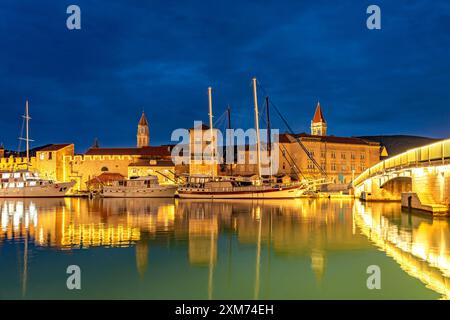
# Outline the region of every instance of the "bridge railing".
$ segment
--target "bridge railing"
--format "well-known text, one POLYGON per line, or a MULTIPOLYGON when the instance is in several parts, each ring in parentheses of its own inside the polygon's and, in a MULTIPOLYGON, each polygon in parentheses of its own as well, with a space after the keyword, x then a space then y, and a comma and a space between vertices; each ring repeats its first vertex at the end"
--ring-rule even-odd
POLYGON ((446 159, 450 159, 450 139, 446 139, 426 146, 415 148, 395 156, 382 161, 367 169, 353 180, 353 186, 357 186, 367 179, 373 176, 384 172, 385 171, 415 165, 421 165, 425 163, 429 163, 441 160, 444 164, 446 159))

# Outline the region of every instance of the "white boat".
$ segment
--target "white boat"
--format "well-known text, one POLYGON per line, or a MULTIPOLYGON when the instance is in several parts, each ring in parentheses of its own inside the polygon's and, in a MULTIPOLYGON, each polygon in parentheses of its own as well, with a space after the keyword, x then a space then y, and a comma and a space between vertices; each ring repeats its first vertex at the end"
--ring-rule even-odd
POLYGON ((31 198, 54 197, 64 197, 74 185, 76 182, 66 182, 62 183, 40 178, 38 174, 25 170, 20 171, 10 172, 4 172, 0 173, 1 180, 0 181, 0 198, 31 198))
MULTIPOLYGON (((10 171, 0 172, 0 198, 37 198, 64 197, 75 184, 75 181, 67 182, 56 182, 52 180, 40 178, 38 174, 27 169, 25 170, 10 171)), ((29 157, 29 142, 33 140, 29 140, 29 121, 30 119, 28 109, 28 100, 26 103, 26 114, 23 116, 26 121, 26 138, 19 138, 22 140, 26 141, 26 151, 27 167, 28 169, 29 157)))
MULTIPOLYGON (((257 181, 238 181, 238 177, 228 177, 214 176, 214 151, 213 149, 211 160, 211 176, 191 176, 187 178, 187 183, 178 188, 178 196, 181 198, 207 199, 275 199, 298 198, 303 192, 305 187, 301 184, 292 184, 286 185, 269 183, 263 182, 261 174, 260 151, 259 117, 257 96, 256 87, 256 78, 253 78, 253 87, 255 124, 257 143, 258 177, 257 181)), ((212 99, 211 88, 208 88, 209 112, 209 117, 211 136, 213 136, 212 105, 212 99)))
POLYGON ((232 177, 218 177, 214 178, 207 176, 190 176, 187 183, 178 189, 178 194, 180 198, 199 199, 280 199, 297 198, 301 196, 303 192, 303 188, 298 184, 291 184, 287 185, 279 184, 266 184, 256 185, 252 182, 232 177))
POLYGON ((176 185, 160 185, 156 176, 147 176, 145 177, 140 177, 132 179, 124 179, 113 182, 111 186, 104 186, 101 195, 106 198, 153 198, 174 197, 177 187, 176 185))

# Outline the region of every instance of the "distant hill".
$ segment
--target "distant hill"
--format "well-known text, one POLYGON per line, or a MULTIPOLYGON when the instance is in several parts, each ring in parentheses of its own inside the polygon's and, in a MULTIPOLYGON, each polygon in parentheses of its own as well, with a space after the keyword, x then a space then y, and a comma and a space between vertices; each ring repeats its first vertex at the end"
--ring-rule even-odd
POLYGON ((381 136, 364 136, 358 137, 364 139, 371 141, 379 142, 381 145, 386 147, 389 157, 391 157, 404 152, 410 149, 427 145, 440 140, 426 137, 405 135, 385 135, 381 136))

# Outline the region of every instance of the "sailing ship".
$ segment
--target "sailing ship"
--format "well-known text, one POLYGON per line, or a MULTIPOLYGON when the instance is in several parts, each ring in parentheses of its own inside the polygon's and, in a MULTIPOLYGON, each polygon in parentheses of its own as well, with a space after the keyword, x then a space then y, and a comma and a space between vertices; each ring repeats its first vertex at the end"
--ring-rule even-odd
POLYGON ((57 197, 64 197, 76 183, 74 181, 68 182, 56 182, 52 180, 41 178, 38 173, 29 170, 29 158, 30 160, 29 144, 29 120, 28 100, 26 102, 26 109, 24 118, 26 123, 26 138, 19 138, 26 141, 26 165, 27 169, 23 170, 0 172, 0 198, 34 198, 57 197))
POLYGON ((101 195, 106 198, 155 198, 174 197, 177 187, 176 185, 160 185, 157 176, 150 175, 148 176, 114 181, 111 186, 104 186, 101 195))
POLYGON ((275 199, 298 198, 302 195, 303 189, 301 184, 261 184, 259 185, 254 182, 234 177, 228 177, 194 176, 189 176, 186 184, 178 188, 178 195, 180 198, 199 199, 203 199, 207 198, 212 199, 275 199))
MULTIPOLYGON (((254 101, 255 123, 257 145, 256 146, 258 167, 258 173, 257 177, 254 181, 236 177, 214 176, 214 149, 211 154, 212 171, 210 176, 204 175, 192 175, 187 177, 187 182, 178 188, 178 194, 179 198, 202 199, 277 199, 296 198, 300 197, 304 190, 303 184, 299 183, 285 184, 278 184, 270 182, 264 182, 261 173, 260 146, 259 118, 257 92, 256 86, 257 86, 256 78, 253 78, 253 91, 254 101)), ((212 107, 212 99, 211 88, 208 88, 209 112, 209 120, 212 140, 213 134, 212 107)), ((211 146, 214 148, 214 142, 211 146)))

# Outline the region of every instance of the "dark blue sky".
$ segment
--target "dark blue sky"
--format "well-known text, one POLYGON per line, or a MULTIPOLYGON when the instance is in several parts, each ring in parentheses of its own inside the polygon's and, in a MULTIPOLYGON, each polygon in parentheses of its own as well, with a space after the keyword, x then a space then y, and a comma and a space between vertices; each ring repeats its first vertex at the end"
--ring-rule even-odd
MULTIPOLYGON (((218 117, 230 103, 232 110, 234 127, 248 128, 253 125, 251 78, 256 76, 297 132, 308 131, 316 102, 320 100, 331 135, 345 135, 414 134, 434 137, 449 137, 450 81, 450 1, 359 1, 145 1, 141 0, 105 1, 32 1, 2 0, 0 4, 0 140, 9 148, 16 148, 26 97, 29 97, 32 116, 32 136, 38 145, 49 143, 74 142, 78 151, 83 152, 97 136, 102 146, 135 146, 136 124, 144 107, 149 119, 152 144, 169 143, 172 129, 192 126, 194 120, 207 120, 207 86, 213 86, 214 113, 218 117), (66 7, 71 4, 80 5, 82 13, 82 31, 69 31, 66 27, 66 7), (366 29, 366 7, 371 4, 380 5, 382 13, 382 30, 366 29)), ((284 129, 274 115, 274 126, 284 129)))

